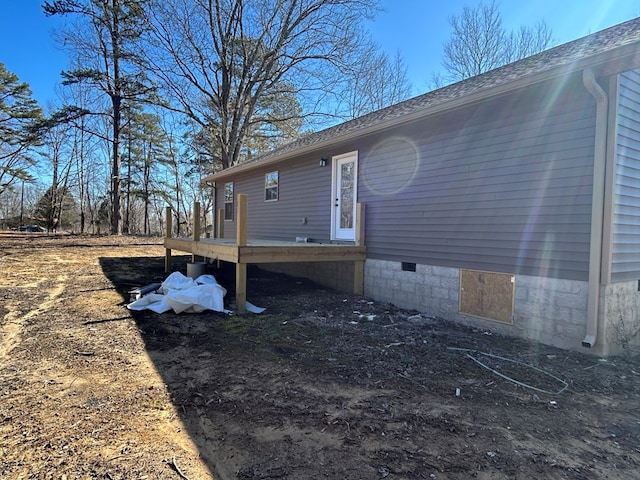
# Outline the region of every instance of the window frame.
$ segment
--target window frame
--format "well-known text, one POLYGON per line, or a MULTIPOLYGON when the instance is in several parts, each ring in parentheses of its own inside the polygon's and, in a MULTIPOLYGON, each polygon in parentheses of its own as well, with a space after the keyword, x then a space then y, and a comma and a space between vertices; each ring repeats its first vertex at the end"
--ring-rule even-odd
POLYGON ((264 202, 274 202, 279 200, 279 171, 278 170, 265 173, 265 189, 264 202), (270 190, 271 192, 275 191, 275 198, 269 198, 269 194, 270 190), (275 184, 269 184, 270 179, 274 178, 275 175, 275 184))
POLYGON ((224 184, 223 198, 224 208, 224 221, 234 221, 234 182, 229 182, 224 184))

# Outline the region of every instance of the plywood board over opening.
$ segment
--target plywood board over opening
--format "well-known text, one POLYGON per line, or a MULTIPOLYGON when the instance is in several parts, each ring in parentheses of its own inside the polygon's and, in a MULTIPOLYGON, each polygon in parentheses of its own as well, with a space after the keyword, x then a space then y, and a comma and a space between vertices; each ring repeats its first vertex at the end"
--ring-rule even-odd
POLYGON ((460 313, 511 324, 513 320, 515 291, 515 278, 513 274, 460 269, 460 296, 459 309, 460 313))

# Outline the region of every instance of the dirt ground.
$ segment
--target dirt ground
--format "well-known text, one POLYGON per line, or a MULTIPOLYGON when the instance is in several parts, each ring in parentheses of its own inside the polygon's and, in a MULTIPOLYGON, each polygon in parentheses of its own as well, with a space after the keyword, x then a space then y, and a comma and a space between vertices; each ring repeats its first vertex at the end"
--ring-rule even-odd
MULTIPOLYGON (((126 309, 129 288, 165 279, 161 241, 147 238, 58 236, 0 233, 0 477, 8 479, 424 479, 640 479, 640 364, 628 358, 603 359, 503 337, 486 330, 475 330, 351 295, 320 289, 305 281, 250 270, 248 300, 268 310, 260 315, 134 313, 126 309)), ((234 278, 224 269, 210 271, 231 290, 234 278)), ((187 257, 177 257, 174 268, 185 273, 187 257)))

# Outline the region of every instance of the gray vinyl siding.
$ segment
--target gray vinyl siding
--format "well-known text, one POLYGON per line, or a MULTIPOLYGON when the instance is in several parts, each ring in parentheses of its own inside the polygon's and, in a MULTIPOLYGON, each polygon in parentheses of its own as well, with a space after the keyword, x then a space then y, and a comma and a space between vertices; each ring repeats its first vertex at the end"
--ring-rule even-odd
POLYGON ((398 147, 392 158, 382 143, 360 151, 360 201, 367 204, 366 244, 371 258, 450 267, 459 267, 582 280, 587 280, 590 236, 595 104, 581 85, 576 81, 563 90, 534 89, 440 116, 419 124, 388 133, 398 147), (417 153, 420 160, 416 169, 412 157, 417 153), (384 182, 392 183, 388 191, 384 191, 384 182))
MULTIPOLYGON (((319 167, 319 157, 315 155, 297 159, 297 162, 282 164, 253 171, 249 174, 234 179, 235 196, 242 193, 248 194, 248 238, 293 241, 298 237, 306 237, 316 241, 327 241, 330 237, 330 210, 331 166, 319 167), (265 201, 265 173, 279 171, 279 197, 277 201, 265 201), (302 222, 306 217, 306 224, 302 222)), ((235 238, 237 215, 234 215, 234 222, 225 221, 225 238, 235 238)), ((222 200, 221 187, 217 199, 222 200)))
MULTIPOLYGON (((543 85, 428 118, 361 138, 263 169, 256 168, 235 178, 235 194, 249 194, 249 237, 256 238, 290 240, 303 236, 322 241, 330 238, 331 167, 318 167, 319 159, 358 150, 358 201, 366 204, 365 240, 368 258, 458 268, 466 268, 586 281, 588 277, 595 119, 595 103, 578 76, 557 85, 543 85), (278 169, 280 188, 278 202, 264 202, 264 173, 278 169)), ((225 222, 225 237, 235 237, 235 222, 225 222)), ((218 187, 218 202, 222 199, 223 184, 218 187)))
POLYGON ((618 75, 618 107, 616 121, 615 190, 614 199, 612 261, 612 281, 617 282, 640 279, 640 71, 636 70, 618 75))

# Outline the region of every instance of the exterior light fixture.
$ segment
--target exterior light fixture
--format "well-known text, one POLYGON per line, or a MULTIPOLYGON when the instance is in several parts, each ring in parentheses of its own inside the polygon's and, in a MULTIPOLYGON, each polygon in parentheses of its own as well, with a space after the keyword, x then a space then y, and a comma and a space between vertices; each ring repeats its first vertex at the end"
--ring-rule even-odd
POLYGON ((328 162, 328 159, 324 157, 320 159, 319 164, 320 167, 326 167, 328 162))

